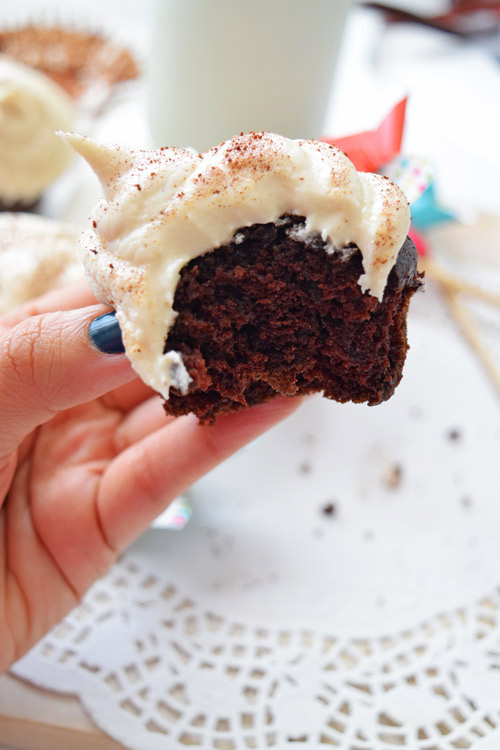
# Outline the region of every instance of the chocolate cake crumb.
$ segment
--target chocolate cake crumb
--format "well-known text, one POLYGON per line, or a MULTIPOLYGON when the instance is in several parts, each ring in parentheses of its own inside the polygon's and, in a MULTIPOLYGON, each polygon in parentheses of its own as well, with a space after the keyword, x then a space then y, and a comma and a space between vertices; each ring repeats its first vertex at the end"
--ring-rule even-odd
POLYGON ((307 246, 290 227, 304 227, 304 217, 286 215, 287 222, 253 225, 237 231, 244 237, 194 259, 183 268, 177 287, 173 306, 177 316, 166 340, 164 351, 178 351, 191 378, 187 395, 172 389, 164 407, 168 414, 179 415, 194 412, 202 422, 213 423, 218 415, 264 402, 278 395, 295 396, 321 391, 329 399, 377 404, 389 398, 400 380, 407 349, 406 330, 406 313, 411 296, 421 284, 417 269, 417 255, 413 243, 407 239, 389 276, 382 303, 374 296, 362 292, 358 282, 363 273, 361 252, 355 247, 348 254, 327 252, 327 246, 320 236, 308 235, 307 246))
POLYGON ((393 464, 388 468, 383 477, 383 482, 387 488, 391 489, 397 489, 401 484, 403 476, 403 470, 401 464, 393 464))
POLYGON ((308 462, 303 462, 299 465, 298 470, 300 474, 302 474, 306 475, 312 473, 312 465, 308 462))
POLYGON ((336 502, 329 502, 323 506, 322 511, 323 515, 330 517, 336 516, 338 511, 337 504, 336 502))

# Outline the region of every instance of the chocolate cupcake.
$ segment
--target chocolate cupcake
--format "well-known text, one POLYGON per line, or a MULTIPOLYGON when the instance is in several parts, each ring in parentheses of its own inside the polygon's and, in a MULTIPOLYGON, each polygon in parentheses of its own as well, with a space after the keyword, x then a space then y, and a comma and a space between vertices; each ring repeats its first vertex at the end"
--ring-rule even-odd
POLYGON ((212 422, 219 414, 261 403, 279 394, 297 395, 319 391, 331 399, 377 404, 391 396, 400 379, 407 349, 406 318, 410 297, 420 285, 415 247, 406 237, 410 221, 408 202, 398 187, 379 175, 357 173, 351 162, 336 147, 315 141, 290 140, 271 133, 242 134, 202 155, 183 149, 170 148, 148 151, 103 146, 78 136, 65 137, 86 158, 102 182, 105 197, 93 212, 93 228, 83 236, 82 255, 95 296, 116 308, 127 353, 139 375, 165 398, 165 410, 172 415, 194 412, 203 421, 212 422))

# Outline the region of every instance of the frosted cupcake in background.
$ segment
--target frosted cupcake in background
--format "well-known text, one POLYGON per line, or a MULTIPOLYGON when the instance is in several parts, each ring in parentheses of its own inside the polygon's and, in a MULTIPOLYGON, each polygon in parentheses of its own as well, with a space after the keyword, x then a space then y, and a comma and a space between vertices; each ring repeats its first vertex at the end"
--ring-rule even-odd
POLYGON ((74 225, 31 214, 2 212, 0 216, 0 260, 2 271, 0 278, 0 315, 16 306, 56 288, 76 280, 84 278, 84 269, 79 257, 77 248, 80 232, 74 225))
POLYGON ((57 129, 73 127, 74 121, 74 105, 63 89, 42 73, 0 55, 0 210, 29 210, 34 207, 47 187, 66 170, 73 157, 71 149, 54 134, 57 129))
POLYGON ((98 116, 122 85, 135 80, 140 76, 140 67, 133 53, 125 47, 115 42, 105 34, 74 28, 67 28, 52 24, 46 25, 42 23, 0 30, 0 52, 13 60, 24 64, 43 73, 63 88, 75 103, 79 111, 91 116, 98 116))

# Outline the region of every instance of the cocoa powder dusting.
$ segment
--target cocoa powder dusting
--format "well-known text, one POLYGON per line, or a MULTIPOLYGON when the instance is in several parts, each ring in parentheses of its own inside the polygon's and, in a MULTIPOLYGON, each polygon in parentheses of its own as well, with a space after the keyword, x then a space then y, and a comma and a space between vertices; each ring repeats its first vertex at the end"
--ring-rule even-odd
POLYGON ((121 82, 136 78, 140 73, 138 63, 127 49, 118 46, 100 34, 66 30, 55 26, 41 26, 29 25, 0 32, 0 52, 15 60, 38 70, 45 74, 62 87, 74 99, 79 99, 92 86, 99 84, 111 87, 121 82))

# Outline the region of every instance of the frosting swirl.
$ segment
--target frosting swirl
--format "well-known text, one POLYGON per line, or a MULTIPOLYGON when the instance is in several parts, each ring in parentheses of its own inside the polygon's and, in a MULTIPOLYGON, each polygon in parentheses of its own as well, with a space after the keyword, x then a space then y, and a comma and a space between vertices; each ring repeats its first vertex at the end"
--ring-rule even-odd
POLYGON ((27 202, 37 199, 41 193, 70 163, 72 156, 71 152, 54 133, 59 128, 67 129, 73 126, 73 110, 71 101, 62 88, 41 73, 0 55, 0 197, 5 203, 27 202))
POLYGON ((379 175, 358 173, 345 155, 333 146, 316 141, 292 140, 270 133, 243 134, 200 155, 186 149, 168 148, 150 151, 100 145, 78 135, 65 135, 66 140, 88 161, 102 183, 105 197, 93 211, 93 229, 85 234, 80 249, 95 296, 116 308, 128 356, 139 375, 167 399, 171 384, 185 393, 191 381, 178 352, 163 352, 165 339, 175 319, 174 296, 181 269, 194 258, 231 241, 238 229, 254 224, 274 222, 286 213, 305 217, 304 237, 311 233, 320 233, 330 252, 340 251, 353 242, 362 252, 364 271, 359 281, 362 290, 382 299, 386 281, 409 229, 410 217, 407 199, 396 185, 379 175))

